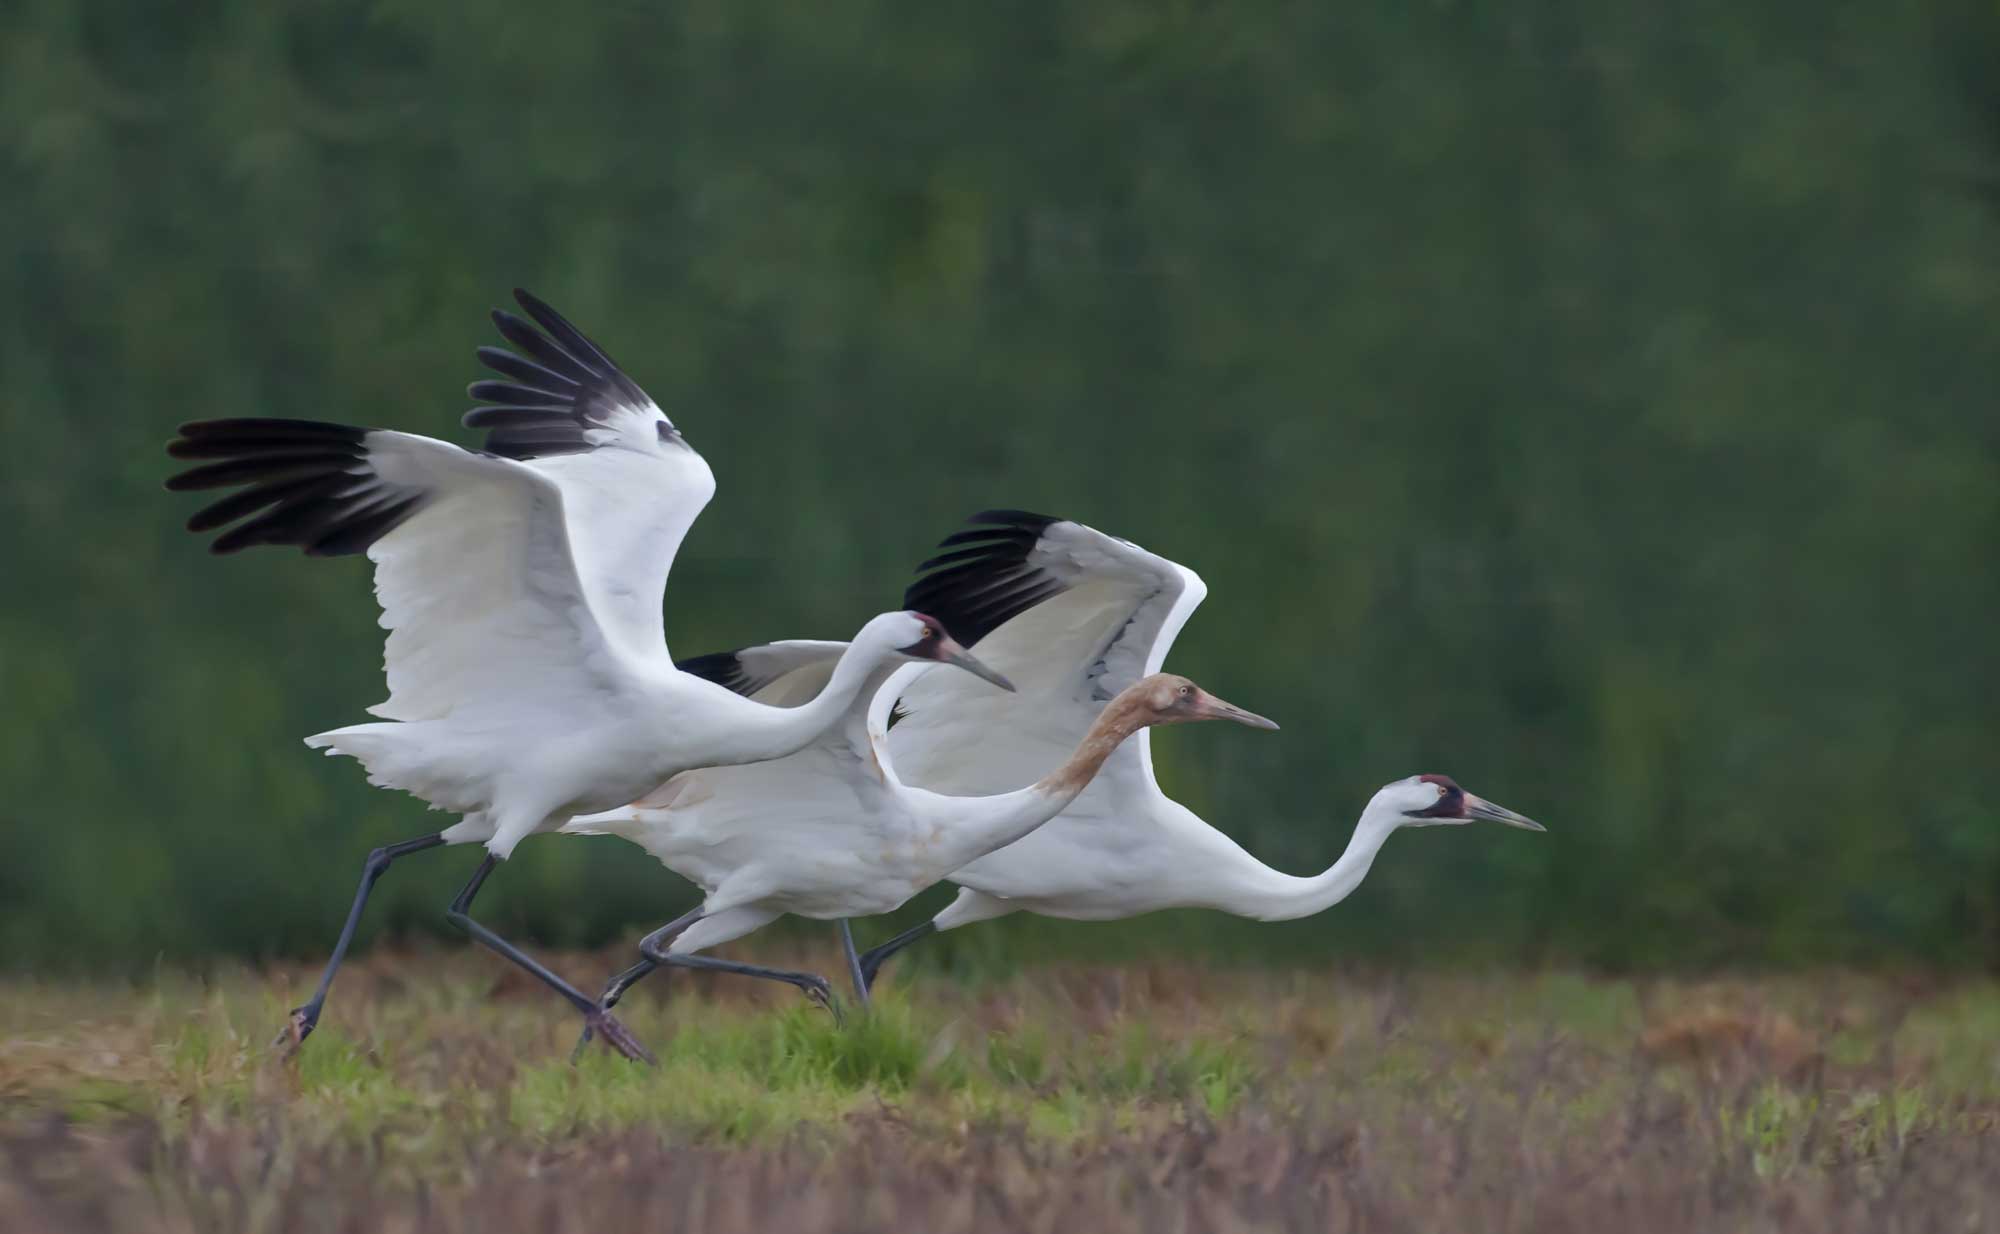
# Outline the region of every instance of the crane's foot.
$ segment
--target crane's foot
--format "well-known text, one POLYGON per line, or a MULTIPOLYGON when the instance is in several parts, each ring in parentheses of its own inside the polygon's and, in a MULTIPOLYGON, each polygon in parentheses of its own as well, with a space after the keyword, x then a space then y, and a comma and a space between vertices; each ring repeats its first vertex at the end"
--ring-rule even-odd
POLYGON ((844 1016, 839 1002, 833 995, 829 985, 824 979, 813 975, 806 975, 799 983, 799 987, 809 1000, 827 1011, 832 1017, 837 1027, 844 1026, 844 1016))
POLYGON ((593 1037, 601 1037, 607 1047, 629 1060, 655 1066, 658 1059, 606 1009, 599 1007, 585 1015, 585 1025, 571 1056, 572 1065, 578 1060, 593 1037))
POLYGON ((293 1008, 289 1014, 287 1023, 272 1041, 271 1048, 283 1059, 289 1059, 295 1055, 316 1026, 318 1015, 318 1009, 309 1005, 293 1008))

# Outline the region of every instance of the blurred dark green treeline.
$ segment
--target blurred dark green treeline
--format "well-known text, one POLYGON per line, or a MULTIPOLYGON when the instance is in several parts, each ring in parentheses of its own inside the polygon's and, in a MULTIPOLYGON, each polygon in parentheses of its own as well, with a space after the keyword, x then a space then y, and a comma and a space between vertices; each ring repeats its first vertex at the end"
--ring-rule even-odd
MULTIPOLYGON (((680 655, 779 636, 840 636, 899 597, 910 567, 967 512, 1000 503, 1076 516, 1191 564, 1212 588, 1170 663, 1285 724, 1281 736, 1194 729, 1158 741, 1167 787, 1272 863, 1302 873, 1332 860, 1374 786, 1433 769, 1549 822, 1551 835, 1439 830, 1397 837, 1353 900, 1316 921, 1230 932, 1207 917, 1033 932, 983 926, 984 943, 1227 939, 1246 951, 1654 965, 1828 961, 2000 964, 1995 547, 2000 547, 2000 6, 1843 4, 679 5, 219 4, 146 8, 28 1, 0 9, 0 249, 9 278, 0 348, 7 481, 0 488, 0 965, 145 967, 159 955, 314 953, 328 944, 366 848, 443 822, 298 744, 382 697, 366 566, 266 551, 217 561, 179 527, 195 503, 162 493, 163 441, 183 418, 281 414, 453 434, 488 309, 524 283, 590 329, 671 412, 719 473, 720 491, 674 570, 667 629, 680 655)), ((674 878, 614 840, 529 842, 482 901, 493 922, 576 943, 662 919, 683 897, 674 878)), ((399 865, 377 899, 376 930, 434 929, 470 855, 399 865)))

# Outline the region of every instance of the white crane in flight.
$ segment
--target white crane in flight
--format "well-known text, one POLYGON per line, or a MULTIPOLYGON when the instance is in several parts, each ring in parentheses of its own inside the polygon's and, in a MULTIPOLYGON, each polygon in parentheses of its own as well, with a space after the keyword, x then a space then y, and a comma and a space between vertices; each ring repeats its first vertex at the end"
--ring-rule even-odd
POLYGON ((368 710, 382 719, 309 736, 308 745, 360 760, 374 785, 402 789, 461 820, 438 833, 375 850, 368 857, 354 903, 318 988, 279 1039, 297 1045, 313 1030, 374 882, 397 857, 442 845, 483 842, 488 854, 447 911, 451 920, 561 993, 617 1051, 641 1059, 647 1052, 589 997, 468 915, 486 876, 528 835, 556 829, 573 816, 628 803, 688 768, 769 760, 797 751, 843 718, 862 688, 883 667, 915 658, 956 664, 1005 687, 932 620, 917 612, 887 612, 868 621, 840 656, 821 695, 794 709, 756 703, 674 666, 663 633, 661 604, 669 567, 685 533, 715 491, 712 472, 661 409, 597 346, 541 300, 517 289, 516 299, 535 324, 502 310, 492 318, 517 352, 482 346, 478 358, 510 381, 475 381, 466 425, 488 430, 484 451, 397 431, 281 419, 225 419, 184 424, 168 453, 202 463, 168 480, 170 490, 241 489, 194 514, 187 526, 198 533, 228 526, 211 545, 220 554, 255 545, 294 545, 315 556, 365 553, 372 562, 386 640, 387 699, 368 710))
MULTIPOLYGON (((878 706, 896 705, 900 721, 886 734, 890 753, 906 781, 943 794, 1003 793, 1038 774, 1095 722, 1110 698, 1139 678, 1159 671, 1177 634, 1207 593, 1195 572, 1128 542, 1077 523, 1018 511, 988 511, 939 546, 948 551, 924 564, 904 600, 939 616, 1018 686, 1010 695, 968 690, 952 677, 913 664, 894 671, 878 695, 878 706)), ((1115 751, 1090 785, 1054 819, 1026 836, 949 874, 960 894, 936 916, 857 958, 858 981, 869 986, 889 955, 932 933, 1021 911, 1077 920, 1113 920, 1169 908, 1202 907, 1265 921, 1303 917, 1337 904, 1359 885, 1384 841, 1398 828, 1488 821, 1541 832, 1539 823, 1466 792, 1444 775, 1414 776, 1376 792, 1339 860, 1317 876, 1298 877, 1272 869, 1161 790, 1154 775, 1149 733, 1142 731, 1115 751)))
MULTIPOLYGON (((749 766, 715 767, 683 773, 632 807, 573 818, 562 827, 565 833, 617 835, 637 843, 705 892, 702 906, 651 935, 642 943, 643 962, 613 979, 600 1004, 608 1011, 631 984, 662 965, 733 972, 785 981, 832 1008, 828 984, 818 975, 737 963, 696 954, 748 934, 784 914, 834 920, 890 912, 966 863, 1028 835, 1071 804, 1130 735, 1156 725, 1220 719, 1271 730, 1276 724, 1215 697, 1184 677, 1155 673, 1128 686, 1099 710, 1077 741, 1026 787, 991 795, 945 795, 904 784, 888 751, 889 694, 863 695, 849 704, 848 719, 793 755, 749 766)), ((779 705, 822 696, 842 644, 795 642, 708 657, 697 666, 755 697, 779 705)), ((866 984, 855 970, 857 995, 866 1001, 866 984)), ((850 937, 842 926, 851 967, 856 961, 850 937)))

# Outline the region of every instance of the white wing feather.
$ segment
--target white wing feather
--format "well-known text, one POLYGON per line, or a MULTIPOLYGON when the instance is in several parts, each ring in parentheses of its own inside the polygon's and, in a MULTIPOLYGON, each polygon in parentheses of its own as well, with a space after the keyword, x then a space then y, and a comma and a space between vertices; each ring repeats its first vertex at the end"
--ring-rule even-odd
POLYGON ((783 640, 741 648, 734 651, 697 657, 677 663, 677 668, 720 685, 754 701, 773 706, 796 707, 814 698, 828 683, 839 660, 849 646, 845 641, 807 640, 783 640))
MULTIPOLYGON (((578 572, 605 633, 635 657, 670 659, 661 612, 668 575, 686 533, 715 493, 715 478, 705 459, 687 446, 653 443, 634 449, 608 449, 532 460, 528 465, 546 474, 562 491, 578 572)), ((662 417, 651 404, 633 414, 648 416, 647 430, 662 417)))
MULTIPOLYGON (((933 671, 931 666, 907 667, 884 688, 871 717, 873 732, 885 735, 897 775, 910 784, 949 794, 980 795, 1009 791, 1031 782, 1068 757, 1108 700, 1144 676, 1159 671, 1175 638, 1207 591, 1195 572, 1125 541, 1073 522, 1053 522, 1043 529, 1007 577, 1060 591, 1011 617, 974 645, 981 660, 1017 683, 1017 694, 977 688, 967 674, 933 671), (892 729, 886 729, 890 706, 899 702, 908 715, 892 729)), ((1137 775, 1152 783, 1149 729, 1120 746, 1098 779, 1137 775)), ((951 616, 934 612, 950 628, 951 616)))
POLYGON ((474 408, 464 419, 469 427, 486 428, 488 451, 527 462, 562 488, 579 575, 606 635, 636 657, 667 656, 661 612, 667 575, 685 534, 715 492, 715 479, 705 460, 689 446, 657 403, 599 346, 546 303, 518 288, 515 298, 533 321, 496 309, 493 323, 515 350, 480 347, 479 360, 507 380, 480 380, 469 385, 467 394, 489 405, 474 408))
POLYGON ((384 654, 390 697, 369 711, 388 720, 436 720, 456 710, 532 698, 551 704, 601 689, 621 672, 617 651, 603 635, 573 561, 562 492, 548 478, 519 462, 474 453, 421 436, 378 430, 365 438, 367 468, 392 492, 424 495, 424 504, 414 515, 369 547, 383 627, 389 631, 384 654))

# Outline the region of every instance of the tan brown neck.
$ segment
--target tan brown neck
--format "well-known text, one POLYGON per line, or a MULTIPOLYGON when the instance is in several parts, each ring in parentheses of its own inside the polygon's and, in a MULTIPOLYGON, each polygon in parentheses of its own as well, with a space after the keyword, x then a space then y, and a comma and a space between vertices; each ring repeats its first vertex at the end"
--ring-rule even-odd
POLYGON ((1038 791, 1073 796, 1086 787, 1118 745, 1144 725, 1146 715, 1145 700, 1129 690, 1107 704, 1067 761, 1033 787, 1038 791))

